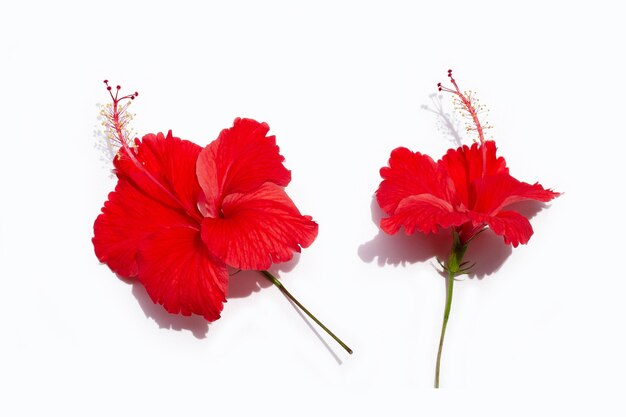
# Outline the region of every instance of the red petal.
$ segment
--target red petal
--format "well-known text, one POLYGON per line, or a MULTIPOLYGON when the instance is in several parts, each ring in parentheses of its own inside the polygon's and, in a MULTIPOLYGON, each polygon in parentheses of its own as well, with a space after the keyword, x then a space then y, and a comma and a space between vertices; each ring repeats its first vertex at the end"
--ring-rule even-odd
POLYGON ((444 167, 453 183, 460 203, 469 208, 473 206, 473 196, 470 191, 471 184, 477 179, 487 176, 503 173, 508 173, 505 160, 501 157, 497 158, 495 142, 491 141, 486 141, 483 146, 475 143, 470 147, 464 145, 456 149, 449 149, 438 163, 444 167))
POLYGON ((536 183, 533 185, 523 182, 521 182, 507 174, 500 174, 479 179, 475 181, 474 186, 476 200, 472 209, 477 212, 488 214, 493 214, 497 213, 505 207, 513 203, 526 200, 534 200, 544 202, 548 202, 560 194, 543 188, 540 184, 536 183))
POLYGON ((222 310, 228 283, 228 274, 224 265, 209 254, 200 237, 200 232, 191 228, 179 227, 157 231, 142 241, 139 251, 139 278, 153 301, 163 305, 167 312, 186 315, 195 314, 202 315, 207 321, 213 321, 218 319, 222 310))
POLYGON ((177 209, 182 207, 191 216, 199 221, 201 217, 197 205, 200 188, 196 175, 196 162, 202 148, 194 143, 172 136, 171 130, 165 138, 162 133, 145 135, 141 141, 136 140, 135 157, 141 167, 134 163, 122 149, 120 153, 120 158, 115 158, 114 163, 118 177, 128 179, 147 195, 177 209))
POLYGON ((203 149, 197 161, 197 177, 204 192, 207 204, 207 211, 210 216, 217 216, 221 200, 225 196, 232 193, 244 193, 252 191, 258 188, 266 182, 271 182, 284 187, 289 183, 291 178, 290 173, 283 165, 284 157, 280 155, 274 136, 265 136, 269 130, 269 125, 254 120, 236 118, 232 128, 224 129, 216 140, 203 149))
POLYGON ((451 204, 446 201, 429 194, 422 194, 420 195, 414 195, 406 198, 400 203, 392 216, 381 221, 381 227, 386 233, 391 234, 397 233, 401 226, 404 226, 406 234, 412 234, 417 230, 424 233, 434 233, 438 231, 440 227, 445 228, 453 226, 458 226, 468 221, 467 216, 463 213, 455 212, 451 204))
POLYGON ((495 233, 504 237, 505 243, 516 247, 520 244, 526 244, 529 240, 533 233, 532 227, 529 221, 525 217, 518 213, 513 211, 503 211, 494 216, 488 217, 486 220, 489 227, 495 233))
POLYGON ((199 228, 199 224, 190 219, 182 210, 177 210, 149 197, 135 187, 135 185, 124 179, 120 179, 114 192, 110 193, 101 213, 97 218, 94 224, 94 236, 92 240, 97 257, 102 262, 107 264, 115 273, 128 278, 136 276, 138 272, 137 257, 137 251, 142 240, 151 233, 164 228, 183 226, 199 228))
POLYGON ((294 252, 300 252, 300 247, 308 247, 317 236, 318 226, 310 217, 301 214, 282 188, 272 183, 266 183, 256 191, 244 194, 239 193, 230 195, 225 198, 222 206, 223 218, 205 218, 202 224, 202 238, 210 252, 230 266, 246 270, 263 270, 269 268, 271 264, 290 260, 294 252))
POLYGON ((437 165, 428 155, 424 155, 418 152, 414 153, 408 149, 400 147, 392 151, 389 161, 389 167, 384 167, 380 170, 380 174, 383 179, 376 193, 377 200, 382 210, 388 214, 392 215, 402 200, 412 195, 429 194, 442 198, 446 195, 447 186, 438 171, 437 165))

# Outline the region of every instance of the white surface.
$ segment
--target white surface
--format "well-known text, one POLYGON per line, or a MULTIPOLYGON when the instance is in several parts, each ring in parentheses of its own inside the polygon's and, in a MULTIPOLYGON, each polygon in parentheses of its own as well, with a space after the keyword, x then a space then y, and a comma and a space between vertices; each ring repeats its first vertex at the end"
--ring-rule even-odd
POLYGON ((0 269, 1 273, 0 414, 6 416, 39 415, 259 415, 462 415, 538 415, 576 411, 598 415, 620 415, 625 373, 623 239, 624 150, 623 16, 612 2, 487 4, 476 2, 385 2, 381 4, 318 2, 308 4, 220 2, 212 6, 181 2, 26 2, 2 4, 0 15, 1 142, 0 269), (125 283, 97 262, 91 243, 92 225, 114 181, 97 143, 97 103, 108 102, 102 79, 141 93, 133 106, 137 133, 173 130, 176 135, 206 145, 238 115, 269 122, 294 177, 288 191, 301 210, 320 222, 319 238, 281 278, 288 288, 356 351, 351 357, 322 334, 325 345, 274 287, 250 291, 254 277, 235 276, 238 297, 230 297, 220 320, 207 327, 201 319, 169 316, 149 302, 142 288, 125 283), (490 258, 501 265, 497 273, 457 283, 445 347, 440 392, 431 389, 445 293, 424 239, 381 236, 372 218, 371 199, 392 149, 402 145, 439 157, 452 145, 433 113, 423 109, 450 66, 462 88, 473 89, 491 110, 492 134, 516 178, 536 182, 566 193, 531 220, 536 233, 528 245, 508 253, 503 245, 490 258))

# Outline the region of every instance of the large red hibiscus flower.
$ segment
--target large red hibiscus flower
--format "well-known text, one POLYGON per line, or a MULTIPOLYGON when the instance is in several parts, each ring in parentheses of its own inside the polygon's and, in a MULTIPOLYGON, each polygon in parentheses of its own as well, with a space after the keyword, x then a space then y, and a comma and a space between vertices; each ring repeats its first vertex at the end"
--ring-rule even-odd
POLYGON ((396 234, 402 226, 408 235, 416 232, 429 233, 444 229, 452 229, 453 243, 450 255, 444 267, 448 274, 446 307, 437 363, 435 387, 439 385, 439 370, 442 346, 451 303, 454 277, 469 271, 462 259, 469 244, 479 234, 488 228, 503 238, 505 243, 516 247, 529 241, 533 231, 528 219, 511 207, 513 203, 528 200, 547 202, 560 195, 536 183, 531 185, 511 177, 504 158, 497 156, 495 142, 484 139, 483 127, 479 120, 479 108, 471 92, 462 93, 449 70, 449 76, 454 88, 448 88, 438 84, 439 90, 454 94, 456 105, 471 122, 469 129, 478 135, 478 141, 471 145, 449 150, 442 158, 435 162, 430 156, 401 147, 392 151, 388 167, 384 167, 379 171, 383 179, 376 193, 377 202, 388 217, 381 220, 381 227, 387 234, 396 234))
POLYGON ((198 314, 210 322, 218 319, 222 310, 228 284, 227 266, 239 269, 260 271, 292 299, 280 282, 265 270, 273 264, 290 260, 294 253, 309 246, 317 236, 318 226, 310 216, 302 215, 284 190, 291 179, 290 171, 285 168, 274 136, 267 136, 269 125, 254 120, 237 118, 232 127, 222 131, 217 139, 204 148, 173 136, 171 132, 145 135, 141 140, 129 141, 126 129, 128 121, 127 107, 136 94, 118 98, 117 91, 104 113, 108 135, 121 146, 114 162, 118 183, 95 222, 93 243, 97 257, 120 276, 139 280, 143 284, 152 300, 162 305, 169 313, 198 314))

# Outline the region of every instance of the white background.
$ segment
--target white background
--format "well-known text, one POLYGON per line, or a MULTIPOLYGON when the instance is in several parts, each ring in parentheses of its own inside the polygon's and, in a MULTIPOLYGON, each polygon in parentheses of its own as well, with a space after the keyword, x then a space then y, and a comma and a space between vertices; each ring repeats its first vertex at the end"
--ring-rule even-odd
MULTIPOLYGON (((626 371, 624 246, 624 85, 623 14, 609 2, 405 2, 268 2, 146 2, 25 2, 4 2, 0 9, 1 146, 0 151, 0 414, 5 416, 232 415, 540 415, 578 411, 586 414, 615 415, 625 411, 621 399, 626 371), (206 145, 238 115, 269 122, 294 179, 287 190, 302 211, 320 222, 319 239, 280 274, 286 286, 356 351, 350 357, 322 333, 318 336, 278 291, 251 273, 231 278, 231 293, 220 320, 207 326, 202 319, 171 316, 152 304, 141 286, 122 281, 96 260, 91 242, 93 221, 115 183, 99 134, 97 103, 107 103, 103 79, 141 93, 133 106, 137 134, 173 130, 175 135, 206 145), (441 391, 431 389, 445 293, 443 279, 437 274, 433 255, 449 244, 438 239, 380 235, 371 201, 392 148, 403 145, 439 158, 454 142, 433 108, 437 84, 451 67, 462 88, 473 89, 490 109, 491 134, 515 177, 565 193, 532 219, 535 234, 528 245, 511 250, 486 233, 466 257, 478 261, 478 274, 457 284, 444 352, 441 391)), ((443 112, 451 113, 450 97, 442 98, 443 112)))

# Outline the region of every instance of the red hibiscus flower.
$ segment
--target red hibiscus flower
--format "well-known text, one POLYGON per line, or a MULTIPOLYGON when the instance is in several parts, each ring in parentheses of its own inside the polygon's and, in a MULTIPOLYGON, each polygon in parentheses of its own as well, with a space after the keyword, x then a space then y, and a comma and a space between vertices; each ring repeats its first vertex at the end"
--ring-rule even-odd
POLYGON ((220 317, 228 285, 227 266, 243 270, 257 270, 293 299, 279 281, 265 270, 275 263, 290 261, 294 253, 309 246, 317 236, 318 226, 310 216, 302 215, 284 190, 291 179, 290 171, 285 168, 274 136, 267 136, 269 125, 254 120, 237 118, 231 128, 224 129, 216 140, 204 148, 169 134, 149 134, 131 143, 126 129, 129 121, 127 106, 138 94, 121 97, 116 93, 104 113, 108 136, 120 146, 114 165, 118 183, 95 222, 93 244, 98 259, 120 276, 140 280, 153 302, 163 305, 168 312, 186 315, 197 314, 212 322, 220 317))
POLYGON ((435 162, 429 156, 403 148, 397 148, 391 154, 389 166, 381 169, 382 182, 376 194, 379 205, 389 216, 381 221, 381 227, 387 234, 396 234, 402 225, 408 235, 417 231, 425 233, 436 232, 441 228, 457 228, 462 242, 467 242, 487 226, 496 234, 503 236, 505 243, 517 246, 528 242, 533 230, 527 218, 512 209, 507 209, 511 204, 526 200, 548 202, 559 194, 545 189, 537 183, 533 185, 519 181, 510 175, 504 159, 496 156, 496 147, 493 141, 484 142, 449 150, 439 161, 435 162))
POLYGON ((433 233, 441 229, 451 229, 453 234, 453 244, 450 256, 444 267, 448 274, 446 307, 436 372, 436 388, 439 383, 439 368, 443 339, 451 305, 452 287, 455 276, 468 272, 467 264, 462 261, 469 242, 487 228, 503 238, 505 243, 516 247, 529 241, 533 231, 528 219, 511 207, 513 203, 528 200, 547 202, 558 196, 558 193, 545 189, 537 183, 532 185, 518 180, 510 175, 504 158, 496 156, 496 142, 484 140, 483 127, 478 118, 481 108, 475 104, 475 99, 471 93, 462 94, 449 70, 448 74, 453 86, 453 90, 438 84, 439 90, 454 94, 456 107, 461 109, 472 123, 468 129, 477 133, 479 141, 471 145, 449 150, 437 163, 429 156, 400 147, 392 151, 388 167, 383 167, 380 172, 383 179, 376 193, 377 200, 381 208, 389 217, 381 220, 381 229, 389 234, 396 234, 403 225, 407 235, 416 232, 433 233))

